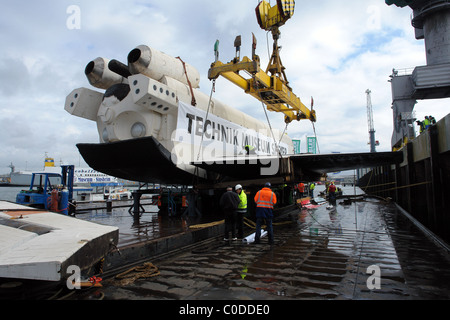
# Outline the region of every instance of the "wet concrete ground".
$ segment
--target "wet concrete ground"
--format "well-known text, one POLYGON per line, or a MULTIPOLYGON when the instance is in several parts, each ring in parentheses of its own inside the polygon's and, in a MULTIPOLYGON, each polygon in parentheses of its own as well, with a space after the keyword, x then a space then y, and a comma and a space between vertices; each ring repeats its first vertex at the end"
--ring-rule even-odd
POLYGON ((220 219, 224 218, 220 215, 210 214, 199 217, 186 218, 176 217, 169 217, 158 214, 159 210, 157 206, 151 204, 151 199, 142 201, 143 206, 146 211, 141 216, 138 223, 135 222, 133 217, 129 212, 129 208, 133 205, 133 201, 113 201, 113 208, 111 212, 107 212, 105 203, 95 204, 87 204, 79 205, 76 216, 77 218, 102 224, 111 225, 119 227, 119 248, 174 235, 189 231, 189 225, 208 223, 220 219), (98 209, 91 209, 97 205, 98 209))
POLYGON ((221 237, 204 242, 202 246, 184 251, 169 258, 150 261, 159 269, 160 275, 125 284, 118 279, 112 278, 103 280, 103 287, 79 298, 89 299, 100 294, 107 300, 125 299, 130 300, 151 299, 230 300, 267 299, 271 300, 308 299, 368 299, 372 300, 385 299, 393 300, 414 299, 450 299, 450 261, 447 252, 438 247, 399 212, 394 204, 371 198, 345 205, 338 202, 336 209, 330 210, 324 205, 314 209, 296 211, 290 223, 274 226, 275 245, 269 246, 266 239, 262 239, 261 244, 243 244, 239 242, 223 242, 221 237))

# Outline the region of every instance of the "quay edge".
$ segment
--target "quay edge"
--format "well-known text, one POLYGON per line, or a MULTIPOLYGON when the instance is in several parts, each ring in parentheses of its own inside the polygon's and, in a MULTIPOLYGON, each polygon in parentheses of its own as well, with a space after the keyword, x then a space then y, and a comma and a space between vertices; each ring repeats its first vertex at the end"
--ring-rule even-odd
POLYGON ((359 180, 359 185, 366 193, 386 198, 391 198, 402 208, 426 227, 446 242, 450 244, 450 199, 446 193, 445 185, 450 179, 450 113, 435 125, 431 126, 415 139, 406 144, 402 151, 404 155, 402 163, 395 165, 374 167, 359 180))

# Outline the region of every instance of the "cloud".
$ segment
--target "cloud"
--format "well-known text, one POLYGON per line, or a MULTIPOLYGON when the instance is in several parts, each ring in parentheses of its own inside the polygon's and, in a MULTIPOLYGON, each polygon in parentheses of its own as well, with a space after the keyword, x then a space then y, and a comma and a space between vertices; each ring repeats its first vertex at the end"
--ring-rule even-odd
POLYGON ((27 88, 30 84, 28 71, 23 61, 16 59, 10 58, 6 58, 0 61, 0 73, 3 79, 2 84, 0 87, 0 94, 5 97, 15 96, 21 88, 27 88))
MULTIPOLYGON (((1 41, 3 45, 0 54, 0 131, 2 152, 0 156, 0 173, 8 172, 7 166, 12 161, 18 167, 41 168, 44 151, 63 161, 79 163, 79 155, 75 144, 82 142, 98 142, 97 126, 93 122, 71 116, 64 110, 65 97, 75 88, 89 86, 84 74, 84 68, 89 61, 99 56, 126 61, 128 52, 138 45, 146 44, 174 56, 179 56, 198 69, 201 75, 201 90, 209 96, 212 84, 207 78, 208 69, 214 58, 213 47, 216 40, 220 39, 220 60, 229 62, 235 55, 234 36, 242 35, 242 55, 251 55, 251 33, 258 38, 257 54, 261 57, 263 70, 267 66, 272 45, 272 36, 259 28, 254 13, 257 1, 225 0, 212 1, 202 0, 183 1, 113 0, 106 2, 81 0, 69 1, 40 0, 25 2, 4 2, 0 15, 1 41), (79 7, 80 29, 69 29, 66 23, 73 13, 66 11, 71 4, 79 7)), ((388 6, 379 0, 353 1, 349 4, 341 1, 323 0, 312 2, 297 2, 295 15, 281 29, 281 57, 294 92, 308 105, 313 95, 318 118, 315 126, 321 152, 356 152, 369 150, 365 90, 371 88, 376 136, 381 143, 379 150, 389 150, 392 130, 391 92, 388 80, 393 68, 407 68, 425 64, 425 51, 423 41, 416 41, 410 22, 411 9, 388 6)), ((215 98, 260 120, 267 122, 261 103, 221 77, 217 82, 215 98)), ((417 117, 432 113, 438 118, 447 114, 448 107, 445 100, 420 102, 416 107, 417 117)), ((313 126, 308 121, 292 122, 288 127, 290 137, 302 139, 302 151, 305 152, 306 136, 314 136, 313 126)), ((268 112, 273 127, 282 131, 285 127, 282 114, 268 112)))

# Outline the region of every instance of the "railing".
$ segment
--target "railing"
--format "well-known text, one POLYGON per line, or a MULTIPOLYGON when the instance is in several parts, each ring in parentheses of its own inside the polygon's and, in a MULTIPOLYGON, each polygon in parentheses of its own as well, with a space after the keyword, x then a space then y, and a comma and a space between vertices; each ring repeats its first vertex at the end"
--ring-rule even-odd
POLYGON ((412 75, 413 72, 415 68, 414 67, 410 67, 410 68, 397 69, 393 69, 392 77, 401 76, 405 76, 412 75))

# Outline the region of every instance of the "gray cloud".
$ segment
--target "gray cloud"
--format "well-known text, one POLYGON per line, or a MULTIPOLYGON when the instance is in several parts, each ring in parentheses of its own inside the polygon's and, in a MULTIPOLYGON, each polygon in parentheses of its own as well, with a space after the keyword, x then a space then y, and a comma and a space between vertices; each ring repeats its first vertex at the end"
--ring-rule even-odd
MULTIPOLYGON (((155 1, 148 0, 70 1, 39 0, 4 2, 0 14, 0 40, 2 44, 0 55, 0 148, 0 173, 8 172, 7 166, 12 161, 18 167, 41 168, 44 151, 58 159, 78 164, 79 156, 75 145, 80 142, 98 142, 97 129, 93 122, 71 116, 64 111, 64 99, 73 89, 84 86, 89 87, 83 73, 85 65, 92 59, 101 56, 125 61, 129 51, 139 44, 147 44, 174 56, 180 56, 198 69, 201 75, 201 89, 208 95, 212 85, 207 78, 207 71, 213 59, 213 46, 216 39, 220 39, 220 59, 226 63, 234 57, 233 38, 240 33, 243 37, 242 55, 251 55, 251 32, 258 38, 257 53, 261 56, 263 69, 268 61, 267 46, 271 47, 271 36, 266 44, 266 33, 258 27, 254 13, 257 1, 225 0, 212 1, 204 0, 182 1, 177 0, 155 1), (67 8, 74 4, 80 7, 80 29, 67 29, 67 8)), ((308 105, 313 95, 318 116, 316 130, 322 152, 340 151, 345 152, 368 151, 367 121, 365 111, 365 89, 370 88, 373 93, 374 116, 377 138, 383 143, 378 150, 389 150, 392 124, 390 85, 387 81, 392 68, 414 67, 425 63, 424 42, 416 41, 410 22, 410 10, 387 6, 380 0, 357 1, 344 5, 341 1, 324 0, 297 3, 295 16, 281 28, 282 59, 294 92, 308 105)), ((261 104, 224 79, 219 79, 214 97, 261 120, 266 121, 261 104)), ((314 134, 309 122, 291 123, 287 130, 291 138, 302 138, 302 152, 306 143, 305 138, 314 134)), ((444 101, 420 104, 416 107, 418 115, 433 114, 438 118, 446 114, 448 109, 444 101)), ((283 115, 269 112, 272 126, 280 130, 284 129, 283 115)))

